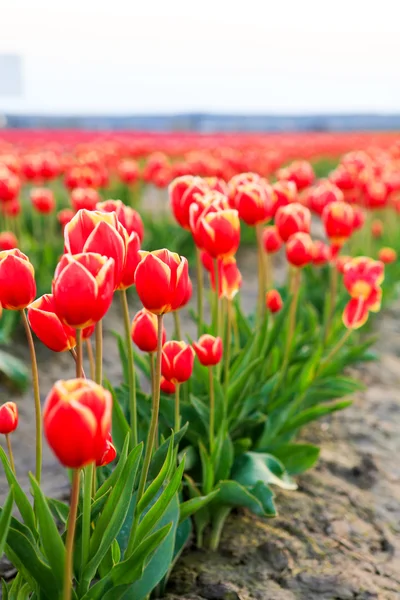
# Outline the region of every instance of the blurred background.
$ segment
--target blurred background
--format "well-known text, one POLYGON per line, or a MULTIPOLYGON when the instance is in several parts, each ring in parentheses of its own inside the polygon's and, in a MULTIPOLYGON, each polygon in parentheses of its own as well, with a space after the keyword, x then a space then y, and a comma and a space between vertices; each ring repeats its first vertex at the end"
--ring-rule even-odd
POLYGON ((225 131, 332 131, 337 130, 400 129, 400 77, 398 63, 400 52, 400 5, 394 0, 380 0, 379 5, 358 0, 337 0, 333 3, 254 0, 236 4, 222 0, 151 2, 146 6, 127 0, 104 2, 93 0, 46 1, 15 0, 2 7, 0 43, 0 120, 3 127, 83 127, 91 129, 107 129, 225 131))

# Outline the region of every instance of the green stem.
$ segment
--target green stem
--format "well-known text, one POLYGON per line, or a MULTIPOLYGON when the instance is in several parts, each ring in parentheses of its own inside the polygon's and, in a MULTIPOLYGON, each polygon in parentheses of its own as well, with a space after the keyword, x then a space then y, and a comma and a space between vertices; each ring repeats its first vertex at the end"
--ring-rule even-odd
POLYGON ((80 470, 76 468, 73 472, 72 488, 71 495, 70 510, 67 529, 66 546, 66 553, 64 569, 64 579, 63 600, 71 600, 73 572, 73 552, 75 532, 79 497, 80 475, 80 470))
POLYGON ((222 532, 224 524, 232 509, 232 508, 227 506, 223 506, 216 511, 213 521, 213 525, 210 540, 210 550, 215 551, 217 550, 219 545, 222 532))
POLYGON ((215 399, 214 384, 213 371, 212 366, 208 366, 209 380, 209 390, 210 404, 209 411, 210 409, 209 431, 209 438, 210 454, 212 454, 214 447, 214 442, 215 420, 215 399))
POLYGON ((318 375, 327 365, 337 353, 343 346, 346 342, 350 336, 353 330, 354 329, 348 329, 342 337, 332 349, 329 353, 327 357, 322 361, 318 370, 317 371, 316 375, 318 375))
MULTIPOLYGON (((158 336, 156 362, 155 375, 155 383, 152 398, 152 407, 151 420, 148 434, 144 459, 137 494, 136 506, 137 506, 144 492, 156 437, 158 423, 158 419, 160 400, 161 361, 162 351, 162 339, 163 315, 157 315, 158 336)), ((133 551, 135 540, 136 528, 138 520, 138 515, 135 515, 134 523, 131 530, 126 552, 126 557, 129 557, 133 551)))
MULTIPOLYGON (((233 313, 233 318, 232 322, 234 337, 234 343, 235 353, 239 353, 240 351, 240 337, 237 318, 236 310, 234 310, 233 313)), ((234 301, 229 301, 232 302, 234 301)))
POLYGON ((91 380, 95 381, 95 372, 96 374, 95 366, 95 362, 92 345, 90 338, 87 338, 85 341, 87 354, 89 362, 90 370, 90 374, 91 380))
POLYGON ((40 484, 41 479, 42 461, 42 427, 41 410, 38 369, 33 339, 31 331, 24 308, 19 312, 21 312, 22 319, 25 330, 30 352, 32 373, 32 379, 34 396, 35 410, 36 445, 36 465, 35 476, 38 483, 40 484))
POLYGON ((102 321, 98 321, 96 325, 95 330, 96 353, 95 360, 95 382, 102 386, 102 363, 103 359, 102 344, 102 321))
POLYGON ((76 377, 79 378, 84 377, 83 370, 83 358, 82 335, 82 329, 76 329, 76 377))
POLYGON ((203 321, 204 317, 203 310, 203 267, 201 259, 201 252, 196 246, 196 257, 197 279, 197 316, 198 320, 197 331, 198 337, 200 337, 202 333, 203 329, 203 321))
POLYGON ((154 357, 154 353, 150 353, 149 355, 150 369, 151 388, 151 392, 152 396, 153 396, 155 388, 155 372, 154 357))
POLYGON ((290 352, 292 344, 296 323, 296 317, 301 281, 301 270, 296 268, 292 273, 290 288, 292 296, 288 319, 288 328, 283 362, 281 367, 283 376, 284 376, 289 362, 290 352))
POLYGON ((180 427, 180 384, 176 382, 175 391, 174 416, 175 416, 174 421, 174 428, 176 434, 179 431, 180 427))
POLYGON ((224 365, 224 397, 225 401, 224 406, 225 417, 227 416, 228 408, 228 395, 229 381, 230 367, 231 345, 232 321, 232 301, 227 300, 227 328, 225 344, 224 353, 225 364, 224 365))
POLYGON ((337 298, 338 280, 338 273, 337 269, 336 260, 331 264, 330 271, 330 288, 328 300, 328 307, 326 320, 324 340, 326 344, 327 340, 328 341, 332 325, 332 322, 335 310, 337 298))
POLYGON ((214 259, 215 279, 215 312, 216 332, 216 336, 221 336, 221 312, 220 308, 219 287, 219 272, 218 259, 214 259))
POLYGON ((257 310, 258 322, 261 323, 265 310, 265 281, 266 269, 264 259, 265 255, 262 240, 262 224, 258 223, 255 227, 256 232, 257 244, 258 266, 258 303, 257 310))
POLYGON ((7 446, 9 456, 9 460, 12 472, 13 472, 16 477, 16 472, 14 459, 12 450, 10 434, 5 434, 5 435, 7 446))
POLYGON ((124 323, 128 365, 129 404, 132 446, 135 447, 138 442, 137 419, 136 388, 136 382, 133 349, 130 332, 130 324, 129 311, 126 290, 121 290, 121 300, 124 323))
POLYGON ((180 319, 179 313, 178 311, 174 311, 173 313, 174 323, 175 328, 174 337, 178 340, 182 340, 182 337, 180 319))
POLYGON ((89 556, 89 550, 91 526, 91 512, 92 490, 93 483, 94 463, 90 463, 84 470, 83 506, 82 519, 82 552, 81 575, 82 579, 83 572, 88 562, 89 556))

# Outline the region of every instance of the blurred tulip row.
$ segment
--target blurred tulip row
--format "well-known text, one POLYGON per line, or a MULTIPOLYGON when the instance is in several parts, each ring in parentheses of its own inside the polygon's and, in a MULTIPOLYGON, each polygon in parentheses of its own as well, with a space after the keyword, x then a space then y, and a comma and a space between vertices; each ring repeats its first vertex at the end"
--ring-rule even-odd
POLYGON ((14 460, 13 433, 18 428, 18 405, 10 401, 0 406, 0 431, 8 448, 0 456, 10 489, 0 513, 0 550, 17 568, 17 577, 3 584, 3 598, 142 600, 165 592, 171 567, 189 542, 217 551, 225 522, 234 509, 248 510, 260 517, 276 516, 276 488, 296 491, 296 477, 317 462, 320 448, 298 436, 305 425, 348 406, 360 384, 343 373, 353 363, 372 359, 371 339, 357 332, 381 308, 383 292, 390 298, 397 280, 398 223, 400 208, 400 145, 393 136, 351 136, 328 140, 311 136, 302 148, 282 138, 273 151, 270 137, 113 138, 71 144, 60 136, 57 146, 37 139, 3 143, 0 155, 0 197, 4 230, 0 235, 0 302, 4 315, 20 315, 30 352, 36 436, 36 462, 29 495, 23 491, 19 462, 14 460), (147 233, 142 182, 168 188, 166 204, 175 222, 174 228, 164 226, 168 249, 145 248, 147 233), (70 352, 77 378, 53 382, 42 410, 35 340, 32 333, 53 352, 70 352), (115 334, 123 380, 110 382, 103 370, 103 318, 119 296, 124 335, 115 334), (71 502, 43 495, 42 437, 71 477, 71 502), (240 246, 244 227, 254 244, 258 292, 256 306, 242 307, 239 291, 247 283, 240 270, 240 246), (337 158, 333 170, 319 179, 307 158, 323 153, 334 160, 339 148, 347 149, 351 141, 361 145, 337 158), (188 259, 177 252, 176 228, 184 230, 194 260, 192 284, 188 259), (123 201, 110 199, 116 177, 128 187, 123 201), (172 314, 174 334, 168 337, 166 326, 172 314), (297 152, 301 159, 281 164, 297 152), (197 334, 188 337, 188 322, 197 334))

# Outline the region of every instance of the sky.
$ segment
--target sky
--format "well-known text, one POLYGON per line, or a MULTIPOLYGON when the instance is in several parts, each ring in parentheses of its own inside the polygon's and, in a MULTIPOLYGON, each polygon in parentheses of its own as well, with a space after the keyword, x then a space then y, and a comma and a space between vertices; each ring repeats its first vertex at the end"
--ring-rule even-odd
POLYGON ((223 0, 139 0, 34 0, 3 0, 0 46, 0 112, 51 114, 144 114, 190 112, 307 114, 312 113, 349 112, 400 113, 400 3, 396 0, 381 0, 369 3, 358 0, 273 0, 243 0, 239 3, 223 0), (20 56, 20 73, 11 74, 4 64, 4 55, 20 56))

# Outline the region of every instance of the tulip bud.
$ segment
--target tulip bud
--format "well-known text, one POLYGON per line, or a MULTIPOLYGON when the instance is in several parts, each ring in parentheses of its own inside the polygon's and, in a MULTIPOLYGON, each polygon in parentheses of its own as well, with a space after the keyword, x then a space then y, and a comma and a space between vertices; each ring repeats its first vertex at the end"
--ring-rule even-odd
POLYGON ((27 256, 17 249, 0 252, 0 303, 4 309, 19 310, 26 308, 34 299, 36 294, 36 285, 34 277, 34 269, 27 256))
POLYGON ((28 310, 28 320, 33 331, 42 342, 53 351, 57 352, 61 352, 72 349, 76 344, 75 330, 67 325, 63 324, 55 311, 54 297, 50 294, 45 294, 29 305, 28 310))
POLYGON ((272 225, 267 227, 263 230, 263 234, 262 238, 263 242, 263 246, 266 253, 271 254, 275 253, 281 249, 283 242, 279 235, 278 231, 276 226, 272 225))
POLYGON ((225 195, 217 191, 210 191, 201 196, 198 193, 191 204, 189 210, 189 226, 195 243, 198 248, 202 249, 202 237, 203 229, 201 225, 202 219, 209 213, 216 213, 229 208, 228 200, 225 195))
MULTIPOLYGON (((219 297, 231 300, 237 295, 242 284, 242 277, 234 256, 227 259, 218 259, 218 270, 219 292, 219 297)), ((205 268, 209 271, 210 275, 212 290, 216 290, 215 264, 211 256, 206 253, 202 253, 202 261, 205 268)))
POLYGON ((170 184, 168 190, 171 207, 175 218, 181 227, 188 230, 190 229, 189 218, 189 212, 191 204, 196 201, 196 195, 203 196, 209 189, 205 181, 199 177, 195 177, 191 175, 186 175, 174 179, 170 184))
POLYGON ((114 280, 115 290, 120 284, 126 260, 126 248, 128 236, 126 230, 119 222, 115 213, 108 213, 97 211, 88 211, 84 209, 78 212, 74 217, 66 226, 64 230, 65 252, 69 254, 92 253, 96 253, 108 258, 112 258, 114 262, 114 280))
POLYGON ((135 283, 135 279, 136 269, 141 260, 140 249, 140 240, 138 235, 134 232, 132 232, 127 240, 126 249, 126 261, 122 272, 121 279, 118 289, 121 290, 126 289, 135 283))
POLYGON ((18 425, 18 410, 17 405, 13 402, 7 402, 0 406, 0 434, 7 435, 15 431, 18 425))
POLYGON ((176 389, 176 387, 175 383, 168 381, 165 377, 161 377, 160 385, 160 389, 163 393, 168 394, 174 394, 176 389))
POLYGON ((269 311, 274 314, 278 312, 282 309, 283 305, 283 301, 281 296, 279 292, 274 289, 270 289, 266 294, 266 306, 269 311))
POLYGON ((316 266, 322 266, 328 263, 331 259, 331 251, 330 247, 323 242, 318 240, 313 243, 312 259, 312 263, 316 266))
POLYGON ((142 259, 136 269, 135 278, 136 289, 139 297, 144 307, 151 312, 155 314, 162 314, 173 311, 178 309, 186 303, 188 298, 189 277, 188 272, 188 263, 186 259, 165 249, 149 252, 141 252, 142 259))
POLYGON ((112 398, 110 393, 99 385, 89 380, 79 378, 66 381, 59 381, 54 385, 46 399, 43 412, 44 432, 49 445, 60 462, 65 466, 71 468, 81 468, 92 462, 99 462, 103 460, 111 428, 112 398))
POLYGON ((100 196, 97 190, 93 188, 87 187, 86 188, 80 187, 75 187, 71 192, 71 202, 73 209, 77 212, 83 209, 90 211, 95 210, 97 204, 100 200, 100 196))
POLYGON ((397 255, 396 251, 392 248, 388 247, 384 247, 379 250, 378 256, 379 260, 385 264, 389 264, 395 262, 397 259, 397 255))
POLYGON ((130 185, 134 184, 139 178, 140 174, 139 167, 136 161, 131 159, 124 159, 118 163, 117 168, 117 172, 120 179, 123 183, 130 185))
POLYGON ((143 241, 144 233, 144 228, 142 220, 138 212, 132 208, 126 205, 120 200, 107 200, 107 201, 97 203, 96 209, 102 212, 106 212, 110 213, 115 212, 119 222, 126 230, 129 236, 130 235, 135 232, 138 236, 141 243, 143 241))
POLYGON ((368 307, 366 301, 361 298, 351 298, 349 302, 347 303, 343 312, 342 319, 344 326, 348 329, 357 329, 364 325, 368 319, 369 314, 368 307))
POLYGON ((261 176, 256 173, 250 172, 246 172, 244 173, 240 173, 232 177, 228 183, 228 190, 229 204, 231 208, 237 209, 237 205, 236 200, 238 192, 239 187, 244 185, 251 184, 260 184, 262 180, 261 176))
POLYGON ((193 347, 196 354, 201 364, 205 366, 213 366, 217 364, 221 361, 223 351, 222 340, 220 337, 216 337, 206 334, 201 336, 197 342, 193 342, 193 347))
POLYGON ((291 236, 286 245, 286 256, 289 263, 299 268, 303 267, 311 262, 313 257, 313 243, 311 237, 306 233, 300 232, 291 236))
POLYGON ((114 289, 114 260, 95 253, 88 252, 83 254, 71 255, 67 254, 62 257, 56 269, 52 287, 55 308, 58 315, 63 322, 71 327, 78 328, 84 328, 95 324, 102 319, 111 305, 114 289))
POLYGON ((117 452, 112 440, 111 434, 109 434, 104 447, 102 456, 96 460, 96 467, 102 467, 107 465, 114 461, 117 455, 117 452))
POLYGON ((322 219, 327 237, 336 244, 341 245, 350 237, 354 230, 354 212, 352 206, 344 202, 333 202, 325 207, 322 214, 322 219))
POLYGON ((205 216, 201 218, 198 224, 201 247, 214 258, 226 258, 234 255, 239 247, 240 239, 240 223, 237 210, 228 209, 217 212, 208 212, 205 216))
POLYGON ((4 165, 0 165, 0 202, 10 203, 16 200, 20 191, 21 184, 18 176, 16 175, 4 165))
POLYGON ((308 208, 305 207, 298 203, 294 203, 280 208, 276 213, 275 224, 281 239, 286 243, 292 235, 299 232, 308 233, 310 232, 311 224, 311 214, 308 208))
POLYGON ((61 210, 60 210, 57 215, 57 219, 61 226, 61 227, 63 231, 65 227, 71 220, 74 217, 75 213, 72 209, 66 208, 61 210))
POLYGON ((289 204, 297 203, 298 199, 298 196, 296 184, 292 181, 288 181, 282 180, 274 183, 272 187, 273 191, 273 217, 275 217, 276 213, 280 208, 289 204))
POLYGON ((247 224, 251 226, 266 222, 272 218, 273 212, 273 190, 265 180, 261 180, 260 183, 249 183, 238 186, 235 197, 234 202, 239 214, 239 218, 247 224))
POLYGON ((165 343, 162 350, 161 367, 162 376, 175 384, 184 382, 188 380, 192 374, 194 362, 194 352, 193 348, 182 341, 170 341, 165 343))
POLYGON ((277 171, 277 176, 278 180, 292 181, 296 184, 297 190, 301 191, 309 186, 313 183, 315 177, 312 166, 308 161, 303 160, 299 160, 293 162, 286 167, 282 168, 277 171))
POLYGON ((382 237, 384 231, 384 227, 383 223, 380 219, 376 219, 372 222, 371 226, 371 230, 372 236, 376 239, 378 239, 382 237))
POLYGON ((366 219, 364 210, 360 207, 356 205, 352 205, 353 211, 353 231, 357 231, 361 229, 365 223, 365 219, 366 219))
POLYGON ((30 197, 33 207, 39 212, 43 214, 49 214, 55 210, 55 201, 53 191, 47 188, 35 188, 31 190, 30 197))
POLYGON ((324 208, 333 202, 344 201, 344 194, 338 187, 329 181, 321 181, 311 188, 310 189, 308 195, 308 207, 317 215, 321 216, 324 208))
MULTIPOLYGON (((142 309, 137 313, 133 319, 131 329, 131 336, 132 340, 138 347, 141 351, 151 353, 156 352, 158 339, 158 328, 156 315, 146 309, 142 309)), ((166 333, 165 328, 163 325, 162 339, 162 343, 164 346, 166 339, 166 333)))
POLYGON ((225 180, 219 177, 204 177, 203 180, 211 191, 216 191, 226 196, 228 196, 229 192, 229 188, 227 182, 226 184, 225 180))
POLYGON ((389 196, 388 191, 386 184, 382 181, 374 179, 367 182, 364 187, 364 203, 367 208, 376 209, 384 208, 387 204, 389 196))
POLYGON ((336 258, 336 267, 338 272, 342 274, 344 273, 344 269, 346 264, 352 260, 352 257, 347 255, 341 255, 336 258))
POLYGON ((18 247, 18 241, 16 237, 11 231, 0 232, 0 251, 6 251, 14 249, 18 247))

